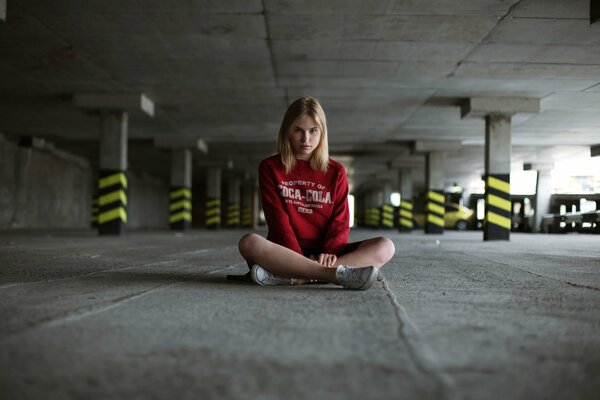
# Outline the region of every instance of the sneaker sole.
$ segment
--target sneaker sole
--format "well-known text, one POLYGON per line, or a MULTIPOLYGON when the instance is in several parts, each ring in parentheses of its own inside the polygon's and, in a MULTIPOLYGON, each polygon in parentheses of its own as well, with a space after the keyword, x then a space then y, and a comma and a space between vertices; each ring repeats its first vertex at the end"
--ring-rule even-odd
POLYGON ((257 270, 262 267, 257 265, 253 265, 251 271, 251 278, 253 282, 261 286, 266 286, 258 279, 257 274, 257 270))

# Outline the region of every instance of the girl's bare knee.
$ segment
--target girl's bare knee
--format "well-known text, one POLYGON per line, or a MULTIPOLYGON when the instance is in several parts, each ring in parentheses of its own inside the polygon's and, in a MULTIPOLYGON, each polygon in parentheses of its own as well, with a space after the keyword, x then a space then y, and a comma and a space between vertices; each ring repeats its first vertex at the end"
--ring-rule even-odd
POLYGON ((395 252, 395 246, 393 242, 389 238, 383 237, 377 237, 376 240, 376 252, 375 256, 377 259, 378 264, 383 265, 387 263, 394 256, 395 252))
POLYGON ((252 258, 254 251, 258 248, 260 240, 263 238, 255 233, 250 233, 243 236, 240 240, 238 244, 238 248, 241 255, 246 258, 252 258))

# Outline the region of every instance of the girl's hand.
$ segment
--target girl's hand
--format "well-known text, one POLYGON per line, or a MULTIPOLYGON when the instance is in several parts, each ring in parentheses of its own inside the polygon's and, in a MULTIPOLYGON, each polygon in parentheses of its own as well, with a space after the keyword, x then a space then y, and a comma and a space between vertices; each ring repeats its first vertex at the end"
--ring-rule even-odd
POLYGON ((334 267, 334 265, 337 260, 337 258, 335 254, 333 254, 321 253, 315 261, 316 261, 320 264, 326 267, 334 267))

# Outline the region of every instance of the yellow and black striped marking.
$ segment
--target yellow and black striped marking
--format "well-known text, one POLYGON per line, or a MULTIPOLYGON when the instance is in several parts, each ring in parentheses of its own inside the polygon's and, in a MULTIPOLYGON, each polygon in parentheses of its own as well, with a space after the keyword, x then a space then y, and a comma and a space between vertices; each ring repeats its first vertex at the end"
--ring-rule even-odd
POLYGON ((230 228, 234 228, 239 226, 240 224, 240 207, 238 203, 229 203, 227 209, 227 227, 230 228))
POLYGON ((100 170, 98 201, 98 231, 100 235, 120 235, 124 233, 127 220, 127 179, 125 171, 115 170, 100 170))
POLYGON ((509 240, 511 227, 511 212, 510 183, 510 174, 489 174, 486 178, 485 209, 484 230, 484 240, 509 240))
POLYGON ((413 228, 413 206, 412 199, 402 199, 400 206, 399 217, 399 232, 410 232, 413 228))
POLYGON ((381 212, 380 208, 367 208, 365 212, 365 224, 370 227, 374 228, 378 228, 380 226, 381 216, 381 212))
POLYGON ((444 216, 445 212, 444 205, 444 197, 443 190, 429 190, 427 194, 427 205, 426 214, 425 233, 436 234, 440 234, 444 232, 444 216))
POLYGON ((175 230, 182 231, 190 228, 192 219, 192 214, 191 191, 189 187, 180 186, 178 187, 172 187, 170 193, 170 215, 169 219, 171 230, 175 230))
POLYGON ((244 227, 252 227, 252 211, 250 207, 244 207, 242 210, 241 222, 241 226, 244 227))
POLYGON ((218 229, 221 224, 221 200, 218 198, 208 198, 206 204, 206 210, 205 227, 211 229, 218 229))
POLYGON ((91 219, 90 218, 91 226, 94 229, 98 227, 98 216, 99 212, 98 201, 98 196, 94 196, 92 200, 91 219))
POLYGON ((381 226, 382 228, 391 229, 394 227, 394 208, 393 206, 388 204, 384 204, 381 208, 381 226))

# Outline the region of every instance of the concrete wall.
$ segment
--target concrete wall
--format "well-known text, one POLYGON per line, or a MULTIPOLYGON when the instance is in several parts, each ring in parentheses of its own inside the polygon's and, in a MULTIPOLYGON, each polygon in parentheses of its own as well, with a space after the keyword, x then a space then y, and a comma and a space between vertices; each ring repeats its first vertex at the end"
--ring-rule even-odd
POLYGON ((84 228, 89 226, 92 194, 92 171, 87 161, 42 143, 35 147, 22 147, 0 134, 0 229, 15 228, 84 228))
POLYGON ((169 201, 170 187, 167 182, 145 174, 138 173, 134 171, 128 171, 128 221, 127 230, 142 229, 169 229, 169 201))
MULTIPOLYGON (((0 134, 0 229, 39 228, 89 228, 93 195, 97 184, 93 169, 87 160, 55 148, 50 144, 42 141, 30 147, 18 146, 16 140, 0 134)), ((128 171, 128 229, 167 229, 169 225, 169 186, 167 182, 135 171, 128 171)))

